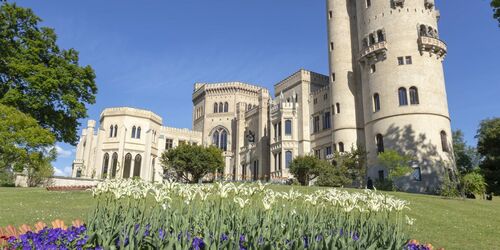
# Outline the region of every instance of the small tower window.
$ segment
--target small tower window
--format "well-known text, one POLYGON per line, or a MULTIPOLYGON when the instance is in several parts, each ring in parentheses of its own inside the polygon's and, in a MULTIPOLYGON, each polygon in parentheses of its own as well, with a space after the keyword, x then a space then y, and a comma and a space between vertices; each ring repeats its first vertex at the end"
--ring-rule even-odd
POLYGON ((132 131, 131 138, 135 138, 136 134, 136 126, 133 126, 132 131))
POLYGON ((114 127, 114 137, 117 137, 118 126, 116 124, 114 127))
POLYGON ((222 102, 219 103, 219 108, 218 112, 221 113, 225 112, 224 111, 224 106, 222 102))
POLYGON ((410 99, 410 104, 414 105, 419 104, 419 102, 418 89, 416 87, 412 87, 409 89, 410 99))
POLYGON ((323 129, 330 129, 331 127, 331 116, 330 112, 326 112, 324 113, 323 122, 323 129))
POLYGON ((442 149, 443 152, 448 152, 450 151, 449 148, 447 137, 447 135, 445 131, 441 131, 440 135, 441 139, 442 149))
POLYGON ((384 151, 384 147, 383 136, 381 134, 377 134, 376 136, 377 152, 379 153, 383 153, 384 151))
POLYGON ((292 121, 290 120, 286 120, 285 123, 285 135, 292 135, 292 121))
POLYGON ((383 30, 378 30, 377 33, 378 42, 382 42, 385 41, 385 36, 383 30))
POLYGON ((366 6, 367 8, 371 6, 371 0, 366 0, 366 6))
POLYGON ((344 145, 344 143, 343 142, 339 142, 338 144, 339 148, 339 152, 342 152, 340 153, 345 152, 344 145))
POLYGON ((370 73, 372 73, 372 74, 376 72, 376 68, 375 64, 371 64, 373 65, 370 65, 370 73))
POLYGON ((113 137, 114 126, 112 124, 110 127, 110 133, 109 137, 113 137))
POLYGON ((378 93, 375 93, 373 97, 374 108, 374 112, 378 112, 380 109, 380 97, 378 93))
POLYGON ((341 113, 340 112, 340 103, 336 103, 336 106, 337 114, 341 113))
POLYGON ((137 130, 136 138, 139 139, 141 138, 141 127, 138 127, 137 130))
POLYGON ((218 103, 214 103, 214 111, 212 112, 217 113, 218 113, 218 103))
POLYGON ((225 102, 224 105, 224 112, 226 112, 227 114, 228 110, 228 102, 225 102))
POLYGON ((330 51, 333 51, 334 49, 334 43, 332 42, 330 42, 330 51))
POLYGON ((399 104, 400 106, 404 106, 408 105, 407 95, 406 88, 402 87, 401 88, 400 87, 398 91, 399 99, 399 104))
POLYGON ((333 13, 330 9, 329 14, 329 19, 333 18, 333 13))

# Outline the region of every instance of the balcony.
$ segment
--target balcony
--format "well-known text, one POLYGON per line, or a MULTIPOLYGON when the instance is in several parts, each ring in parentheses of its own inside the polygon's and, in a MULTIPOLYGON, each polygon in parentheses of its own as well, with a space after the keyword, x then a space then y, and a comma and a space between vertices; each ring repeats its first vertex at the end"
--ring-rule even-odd
POLYGON ((387 43, 386 41, 382 41, 371 45, 361 50, 360 57, 360 61, 362 62, 375 61, 379 61, 385 59, 386 55, 387 47, 387 43))
POLYGON ((431 54, 436 54, 438 58, 440 58, 446 56, 447 52, 447 46, 444 42, 437 38, 424 36, 420 36, 418 40, 419 48, 421 53, 426 52, 433 53, 431 54))

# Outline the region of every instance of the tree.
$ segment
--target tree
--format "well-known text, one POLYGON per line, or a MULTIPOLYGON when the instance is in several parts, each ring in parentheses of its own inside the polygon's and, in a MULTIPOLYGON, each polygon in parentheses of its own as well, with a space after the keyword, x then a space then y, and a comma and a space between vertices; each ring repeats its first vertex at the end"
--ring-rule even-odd
POLYGON ((483 195, 486 191, 486 184, 484 178, 479 172, 480 171, 473 171, 462 176, 461 181, 462 185, 462 189, 466 196, 470 197, 474 197, 476 195, 483 195))
POLYGON ((39 27, 40 18, 35 15, 31 9, 21 8, 15 4, 3 3, 0 7, 0 103, 14 107, 36 119, 43 128, 47 128, 55 135, 57 140, 66 142, 75 145, 77 140, 77 128, 80 124, 77 120, 87 116, 86 104, 94 104, 97 90, 94 71, 90 66, 80 67, 78 53, 75 49, 61 50, 56 43, 57 37, 53 29, 46 27, 39 27))
POLYGON ((223 169, 224 165, 224 161, 221 150, 214 146, 206 147, 195 145, 184 144, 164 152, 161 157, 161 161, 166 171, 172 171, 176 173, 178 178, 189 182, 196 183, 200 181, 203 177, 209 173, 214 173, 223 169))
POLYGON ((499 23, 500 25, 500 0, 492 0, 491 5, 491 6, 493 9, 494 14, 493 16, 499 23))
POLYGON ((453 146, 455 159, 458 171, 459 171, 460 175, 464 175, 473 171, 478 165, 479 167, 480 157, 475 148, 467 145, 464 139, 464 135, 461 130, 453 131, 453 146))
POLYGON ((349 176, 349 171, 347 167, 343 164, 332 165, 330 164, 325 164, 323 168, 321 169, 317 180, 315 184, 319 186, 330 187, 341 187, 352 184, 353 180, 349 176))
POLYGON ((50 131, 39 126, 36 120, 12 107, 5 106, 0 104, 0 171, 7 173, 14 171, 25 171, 28 175, 30 185, 36 185, 38 181, 34 180, 51 176, 52 167, 50 163, 55 157, 56 152, 54 147, 55 141, 55 137, 50 131))
POLYGON ((383 152, 378 155, 378 160, 381 165, 385 167, 388 172, 388 180, 393 183, 396 178, 402 177, 412 172, 412 168, 410 164, 412 157, 408 155, 404 154, 400 154, 400 153, 394 150, 388 150, 383 152))
POLYGON ((310 181, 318 177, 322 170, 328 167, 329 163, 323 160, 321 160, 314 156, 310 155, 304 156, 299 156, 293 159, 290 165, 290 171, 301 184, 301 185, 308 186, 310 181))
POLYGON ((488 186, 488 190, 497 194, 500 194, 500 118, 489 119, 483 120, 480 124, 476 137, 478 140, 478 144, 477 148, 479 152, 483 158, 480 164, 480 168, 483 175, 488 186))

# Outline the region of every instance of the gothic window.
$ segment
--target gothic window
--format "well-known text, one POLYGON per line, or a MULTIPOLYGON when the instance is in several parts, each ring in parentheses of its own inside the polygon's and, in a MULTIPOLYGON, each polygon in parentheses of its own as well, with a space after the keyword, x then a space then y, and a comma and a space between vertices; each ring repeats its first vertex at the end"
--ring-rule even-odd
POLYGON ((228 105, 228 102, 225 102, 224 105, 224 112, 228 112, 228 107, 229 109, 228 105))
POLYGON ((449 152, 449 147, 447 137, 447 135, 445 131, 441 131, 440 135, 441 139, 442 151, 445 152, 449 152))
POLYGON ((131 165, 132 159, 132 155, 129 153, 127 153, 125 157, 125 162, 124 166, 123 175, 122 177, 125 179, 130 177, 131 165))
POLYGON ((113 137, 113 134, 114 128, 112 124, 110 127, 110 133, 109 137, 113 137))
POLYGON ((400 106, 404 106, 408 105, 407 93, 406 88, 402 87, 398 89, 399 103, 400 106))
POLYGON ((215 131, 212 136, 212 144, 218 147, 219 145, 219 132, 217 131, 215 131))
POLYGON ((224 132, 223 130, 221 134, 220 145, 220 149, 224 150, 222 151, 227 151, 227 133, 224 129, 224 132))
POLYGON ((218 112, 221 113, 225 112, 224 111, 224 106, 222 102, 219 103, 219 108, 218 112))
POLYGON ((377 152, 379 153, 383 153, 384 151, 384 147, 383 136, 381 134, 377 134, 376 136, 377 152))
POLYGON ((103 158, 103 165, 102 174, 102 178, 106 178, 108 173, 109 159, 109 154, 107 153, 106 152, 103 158))
POLYGON ((375 93, 373 97, 374 108, 374 112, 376 112, 380 111, 380 97, 378 93, 375 93))
POLYGON ((429 37, 435 37, 434 31, 432 27, 428 27, 428 32, 427 32, 429 37))
POLYGON ((286 120, 285 123, 285 135, 292 135, 292 121, 290 120, 286 120))
POLYGON ((134 164, 133 177, 140 177, 141 167, 142 159, 141 155, 137 154, 134 161, 134 164))
POLYGON ((225 128, 219 127, 213 132, 212 137, 212 144, 218 148, 224 151, 227 151, 228 141, 228 132, 225 128))
POLYGON ((410 99, 410 103, 413 105, 419 104, 419 102, 418 89, 415 87, 410 87, 409 91, 410 99))
POLYGON ((345 152, 344 145, 344 143, 343 142, 339 142, 338 144, 339 148, 339 152, 345 152))
POLYGON ((218 103, 214 103, 214 113, 218 113, 218 103))
POLYGON ((285 158, 285 165, 287 169, 291 167, 290 166, 293 160, 293 155, 292 151, 286 151, 285 156, 286 160, 285 158))
POLYGON ((136 137, 136 126, 133 126, 132 131, 131 137, 134 138, 136 137))
POLYGON ((323 127, 324 131, 326 129, 330 129, 331 127, 331 114, 330 112, 326 112, 324 113, 323 122, 323 127))
POLYGON ((111 178, 115 178, 116 176, 117 168, 118 156, 118 155, 115 151, 115 154, 114 152, 112 156, 111 173, 111 178))
POLYGON ((139 139, 140 139, 141 135, 141 127, 138 127, 137 130, 136 138, 139 139))
POLYGON ((382 30, 378 30, 377 33, 378 42, 382 42, 385 41, 385 36, 383 31, 382 30))
POLYGON ((118 126, 116 124, 114 127, 114 137, 117 137, 118 126))

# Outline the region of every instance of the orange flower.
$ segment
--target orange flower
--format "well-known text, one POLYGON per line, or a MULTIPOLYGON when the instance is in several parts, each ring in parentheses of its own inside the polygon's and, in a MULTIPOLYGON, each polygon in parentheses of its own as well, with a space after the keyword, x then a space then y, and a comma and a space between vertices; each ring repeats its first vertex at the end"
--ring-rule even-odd
POLYGON ((20 234, 27 234, 25 233, 30 232, 32 231, 31 227, 25 224, 24 224, 20 226, 19 229, 20 234))
POLYGON ((68 229, 67 228, 64 223, 64 221, 57 219, 56 220, 52 222, 52 227, 55 228, 59 228, 64 230, 68 229))
POLYGON ((84 222, 79 219, 72 221, 72 225, 75 227, 80 227, 84 225, 84 222))
POLYGON ((35 226, 35 232, 37 233, 42 230, 47 226, 44 222, 40 221, 36 223, 35 226))
POLYGON ((11 225, 10 225, 5 228, 6 230, 6 234, 5 236, 9 237, 13 236, 17 238, 19 235, 15 227, 11 225))

